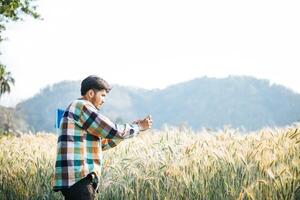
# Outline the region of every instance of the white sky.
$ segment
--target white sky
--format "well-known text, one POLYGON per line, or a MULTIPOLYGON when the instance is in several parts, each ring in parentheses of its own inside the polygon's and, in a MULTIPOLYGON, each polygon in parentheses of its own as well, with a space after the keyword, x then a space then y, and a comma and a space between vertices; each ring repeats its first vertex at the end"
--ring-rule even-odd
POLYGON ((254 0, 249 1, 237 0, 211 0, 207 1, 193 0, 111 0, 107 1, 89 0, 82 1, 72 0, 38 0, 39 10, 44 20, 34 20, 27 17, 24 22, 9 24, 6 34, 8 41, 1 43, 1 62, 7 65, 8 69, 17 81, 10 95, 4 95, 0 100, 0 104, 13 106, 20 101, 36 94, 39 90, 47 85, 64 80, 80 80, 91 74, 97 74, 111 83, 146 88, 163 88, 169 85, 202 76, 217 77, 226 77, 230 75, 250 75, 255 77, 268 79, 275 83, 282 84, 300 93, 300 78, 296 72, 300 65, 300 1, 254 0))

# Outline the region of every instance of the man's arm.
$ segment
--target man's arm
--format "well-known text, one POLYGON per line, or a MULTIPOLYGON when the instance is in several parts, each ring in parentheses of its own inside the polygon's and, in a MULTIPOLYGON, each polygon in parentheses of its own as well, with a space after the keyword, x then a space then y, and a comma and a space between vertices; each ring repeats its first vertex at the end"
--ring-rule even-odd
POLYGON ((140 131, 140 126, 137 124, 127 124, 119 125, 121 124, 116 124, 110 120, 106 117, 100 114, 92 105, 93 104, 82 104, 80 109, 80 113, 79 118, 76 122, 78 125, 89 133, 97 137, 98 137, 117 140, 121 140, 132 137, 138 134, 145 127, 141 127, 140 131))
POLYGON ((136 123, 128 124, 116 124, 106 117, 100 114, 96 108, 92 104, 88 103, 79 103, 78 107, 79 111, 79 115, 77 120, 74 120, 76 124, 89 133, 97 137, 105 138, 110 139, 125 139, 130 138, 136 135, 141 131, 148 130, 152 126, 152 122, 151 115, 142 120, 138 120, 136 123))
MULTIPOLYGON (((102 138, 101 142, 102 148, 103 151, 107 150, 116 146, 122 141, 124 140, 120 139, 117 138, 115 139, 110 139, 102 138)), ((141 131, 145 130, 149 128, 151 128, 152 122, 151 116, 147 116, 145 119, 141 120, 137 120, 131 123, 133 124, 137 124, 140 128, 141 131)))
POLYGON ((108 139, 104 138, 102 139, 101 140, 101 146, 103 151, 108 150, 108 149, 116 147, 121 141, 124 141, 121 139, 108 139))

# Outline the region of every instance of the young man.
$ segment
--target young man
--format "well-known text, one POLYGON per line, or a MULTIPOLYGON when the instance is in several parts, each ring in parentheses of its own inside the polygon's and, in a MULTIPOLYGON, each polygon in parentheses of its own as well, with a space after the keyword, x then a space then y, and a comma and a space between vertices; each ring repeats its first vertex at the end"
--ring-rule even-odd
POLYGON ((111 88, 107 82, 99 77, 95 76, 89 76, 82 81, 81 86, 81 98, 74 101, 68 106, 61 121, 60 132, 58 139, 57 156, 55 167, 55 176, 54 191, 61 191, 65 198, 75 200, 80 199, 81 200, 97 199, 97 191, 98 181, 101 169, 102 157, 102 151, 114 147, 123 140, 135 136, 141 131, 151 128, 152 124, 151 115, 141 120, 137 120, 131 124, 124 124, 122 125, 114 123, 106 117, 100 114, 99 110, 105 101, 105 97, 111 88))

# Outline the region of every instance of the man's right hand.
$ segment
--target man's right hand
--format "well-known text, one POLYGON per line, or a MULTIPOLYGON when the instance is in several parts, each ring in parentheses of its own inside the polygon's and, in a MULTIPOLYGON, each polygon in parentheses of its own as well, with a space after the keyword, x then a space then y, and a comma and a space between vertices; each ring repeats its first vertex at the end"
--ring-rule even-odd
POLYGON ((142 120, 138 120, 138 121, 137 123, 141 131, 144 131, 151 128, 152 126, 152 119, 151 115, 148 115, 147 117, 142 120))

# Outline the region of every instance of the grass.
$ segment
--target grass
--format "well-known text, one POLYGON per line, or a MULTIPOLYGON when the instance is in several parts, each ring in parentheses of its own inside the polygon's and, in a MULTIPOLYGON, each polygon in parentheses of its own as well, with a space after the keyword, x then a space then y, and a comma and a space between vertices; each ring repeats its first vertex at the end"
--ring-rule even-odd
MULTIPOLYGON (((196 199, 219 200, 243 199, 271 200, 284 199, 289 200, 293 199, 298 200, 300 193, 295 191, 300 187, 300 125, 279 129, 264 129, 257 132, 242 134, 235 130, 227 129, 216 132, 203 131, 196 134, 188 129, 167 128, 162 131, 146 132, 133 139, 125 141, 115 148, 104 152, 105 161, 100 182, 100 199, 196 199)), ((20 137, 4 136, 0 138, 0 199, 62 199, 62 195, 52 191, 51 184, 53 178, 57 137, 53 134, 38 134, 36 135, 24 135, 20 137)))

